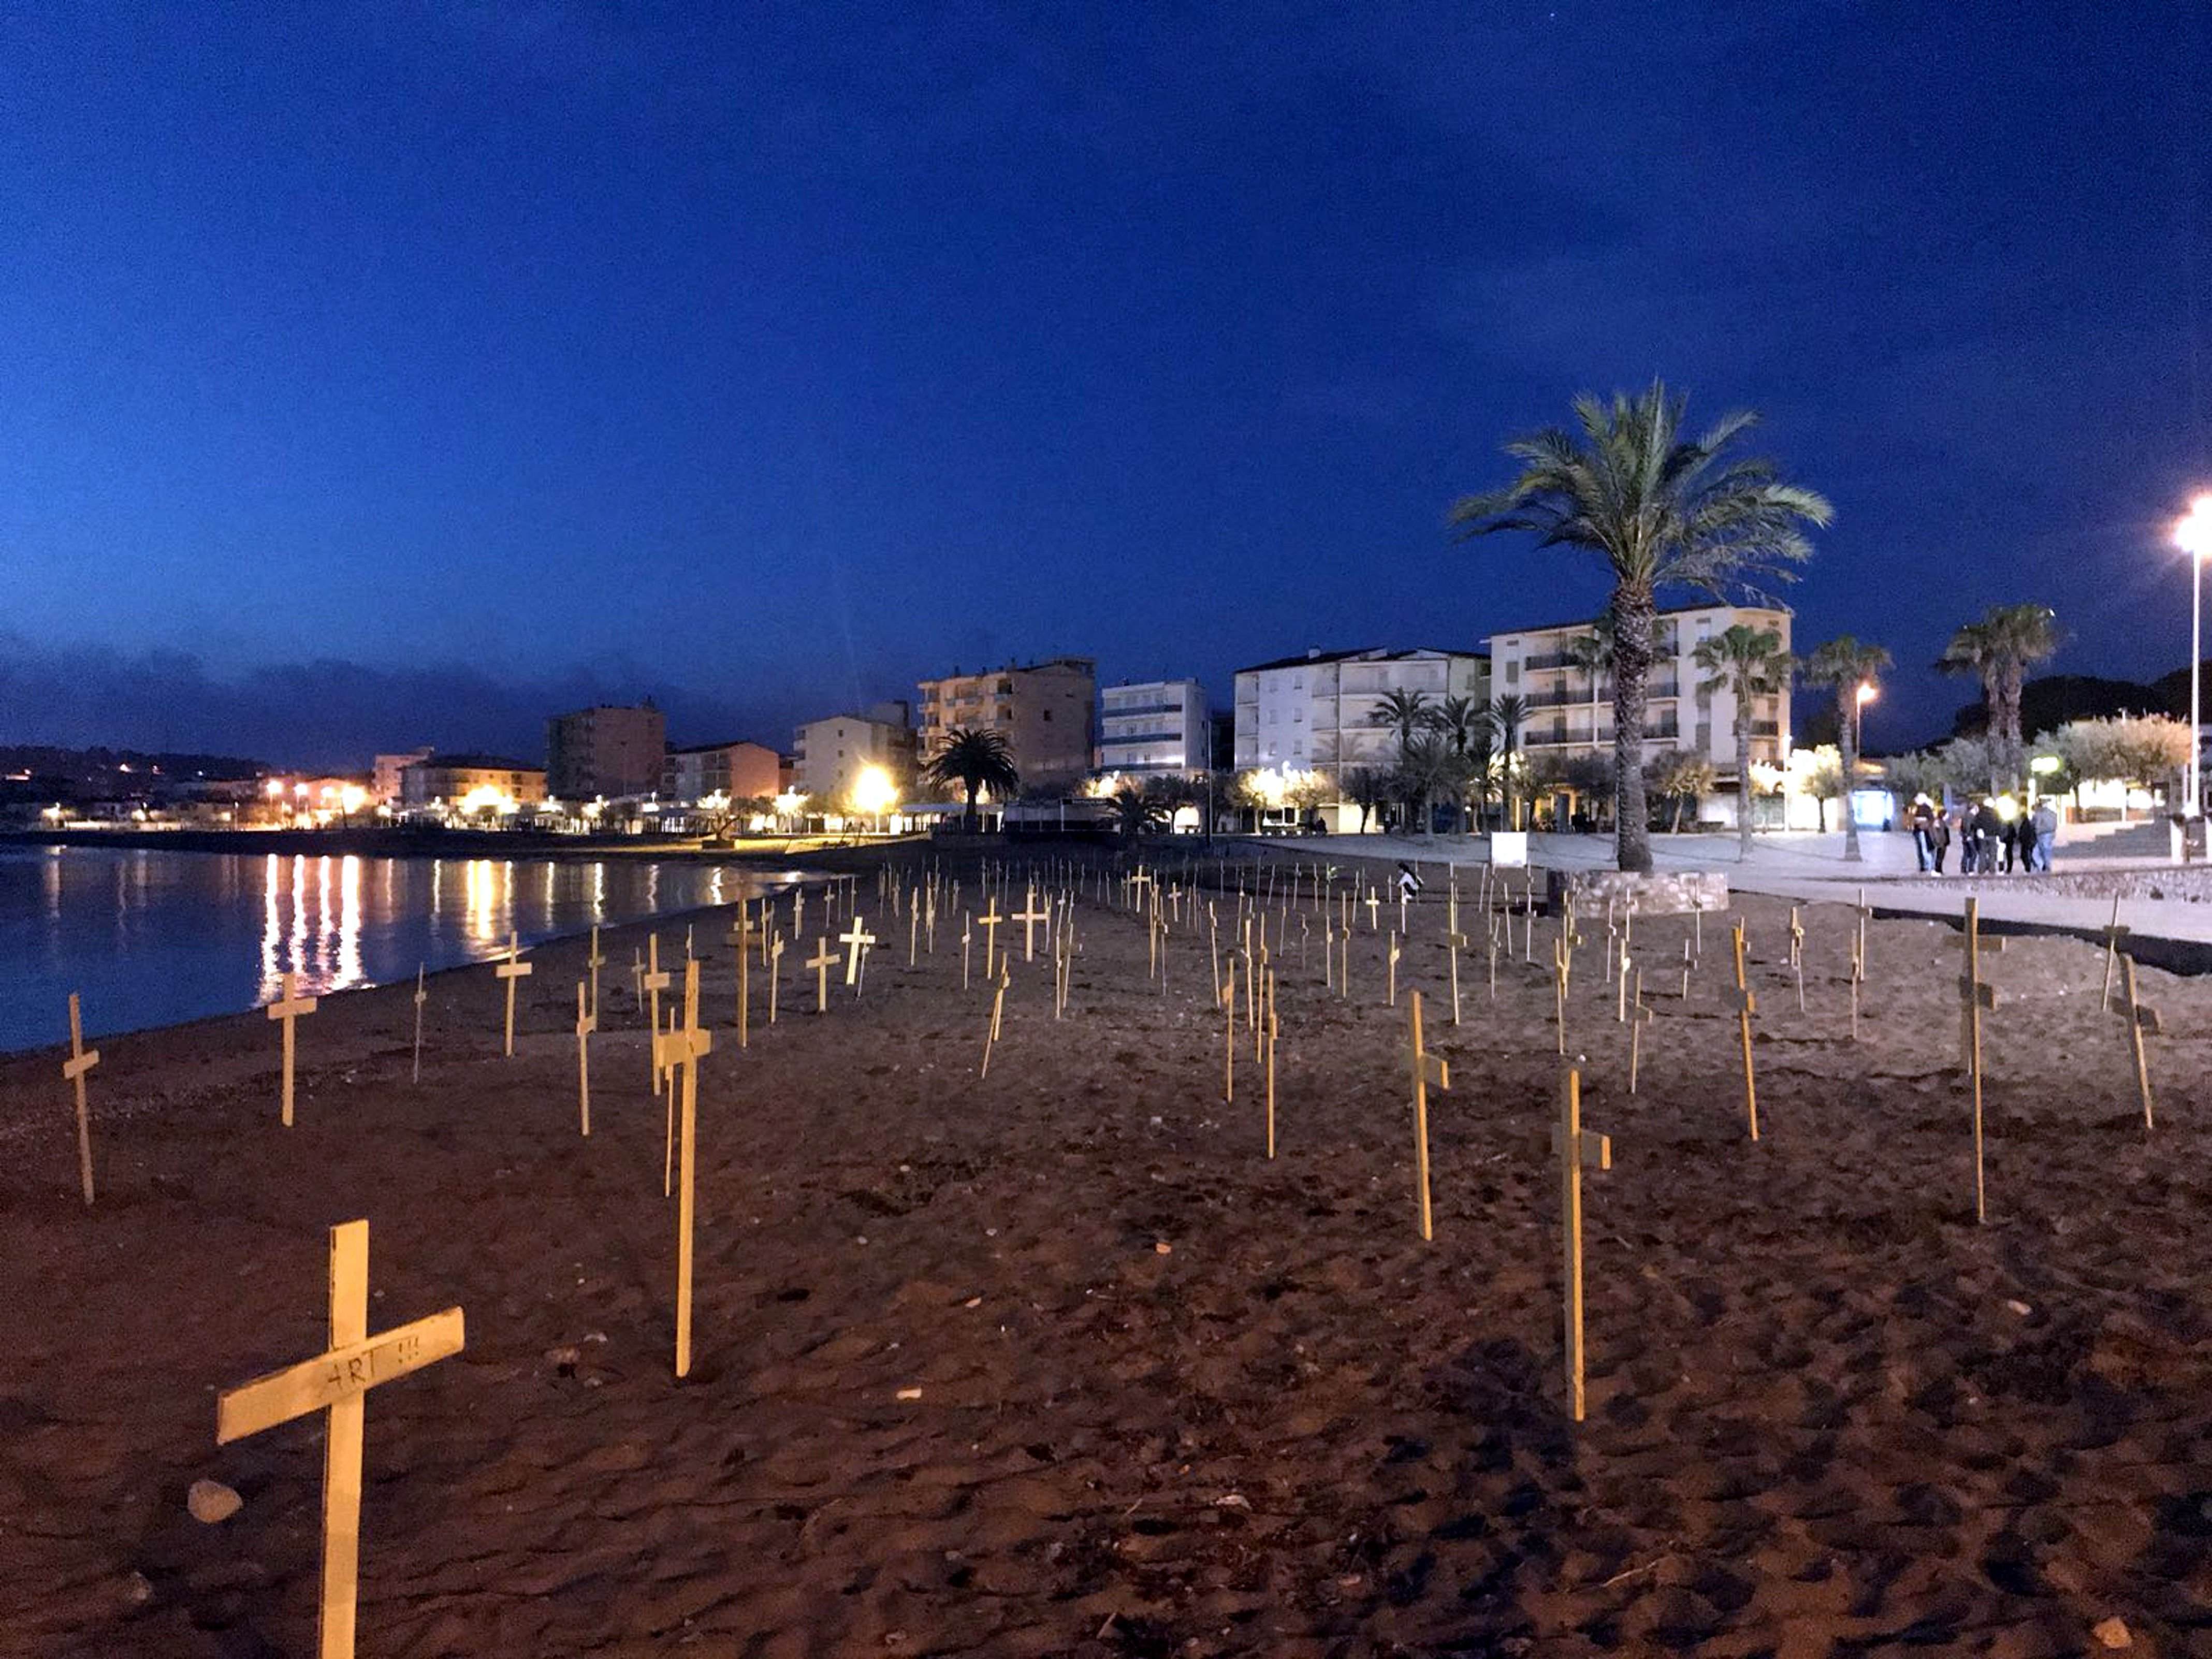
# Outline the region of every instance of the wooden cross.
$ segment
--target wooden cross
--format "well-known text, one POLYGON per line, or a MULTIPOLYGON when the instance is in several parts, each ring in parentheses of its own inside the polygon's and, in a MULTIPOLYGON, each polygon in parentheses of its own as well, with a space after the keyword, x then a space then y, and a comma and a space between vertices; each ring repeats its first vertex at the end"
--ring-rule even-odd
POLYGON ((600 970, 607 960, 600 951, 599 927, 595 923, 590 930, 590 943, 586 963, 589 972, 590 1008, 595 1023, 600 1012, 600 970))
POLYGON ((645 994, 642 982, 645 967, 642 958, 634 947, 632 969, 634 1003, 641 1009, 645 1000, 645 994))
POLYGON ((1035 889, 1033 884, 1027 889, 1024 911, 1014 914, 1008 920, 1023 925, 1024 931, 1024 963, 1033 961, 1034 931, 1036 924, 1048 921, 1048 913, 1036 908, 1035 889))
POLYGON ((419 1085, 423 1007, 427 996, 424 982, 425 966, 419 962, 417 983, 413 994, 414 1021, 411 1081, 419 1085))
POLYGON ((1859 1022, 1861 987, 1865 976, 1865 945, 1863 921, 1860 928, 1852 938, 1849 979, 1850 1000, 1850 1036, 1853 1042, 1859 1041, 1859 1022))
POLYGON ((998 913, 995 896, 990 902, 990 908, 987 913, 976 919, 986 933, 986 951, 985 973, 987 982, 993 978, 995 948, 995 927, 1006 920, 998 913))
POLYGON ((516 935, 511 933, 506 962, 495 969, 495 975, 506 983, 504 1054, 512 1057, 517 981, 532 974, 534 965, 520 960, 516 935))
POLYGON ((858 990, 864 951, 876 942, 875 937, 866 932, 863 922, 854 912, 846 933, 839 936, 839 942, 848 947, 844 983, 858 990))
MULTIPOLYGON (((2130 955, 2121 954, 2124 1000, 2117 1010, 2128 1023, 2136 1073, 2146 1130, 2154 1127, 2152 1094, 2143 1039, 2145 1033, 2162 1033, 2161 1018, 2156 1010, 2141 1002, 2137 993, 2135 961, 2130 955)), ((88 1162, 87 1195, 89 1203, 90 1188, 88 1162)), ((74 1000, 72 997, 72 1021, 74 1031, 74 1000)), ((82 1114, 82 1095, 80 1091, 80 1110, 82 1114)))
POLYGON ((62 1066, 63 1077, 73 1084, 82 1197, 88 1208, 94 1202, 94 1186, 89 1131, 86 1074, 100 1061, 98 1050, 85 1050, 82 1046, 79 995, 72 991, 68 1000, 71 1056, 62 1066))
POLYGON ((653 1035, 652 1058, 650 1064, 653 1094, 660 1093, 662 1070, 658 1059, 658 1042, 661 1030, 659 1006, 659 993, 672 985, 671 974, 659 966, 657 933, 651 933, 647 941, 647 970, 642 977, 641 984, 649 997, 649 1027, 653 1035))
POLYGON ((769 945, 769 1022, 772 1027, 777 1022, 781 958, 787 946, 787 941, 779 930, 775 933, 769 945))
POLYGON ((830 940, 827 936, 818 936, 817 954, 805 962, 804 966, 816 972, 817 979, 817 1014, 827 1013, 827 977, 830 968, 837 961, 837 954, 829 950, 830 940))
POLYGON ((1380 901, 1378 894, 1370 884, 1366 899, 1363 902, 1370 910, 1370 933, 1379 931, 1379 915, 1380 901))
POLYGON ((1566 1051, 1565 1038, 1565 1015, 1571 955, 1564 938, 1553 945, 1553 971, 1555 1005, 1555 1022, 1559 1053, 1563 1056, 1566 1051))
POLYGON ((994 984, 993 1005, 988 1025, 980 1077, 987 1078, 993 1049, 1000 1032, 1005 996, 1010 983, 1010 951, 1008 957, 1001 959, 994 984))
POLYGON ((1985 1222, 1985 1205, 1981 1044, 1982 1014, 1996 1007, 1996 992, 1979 977, 1980 947, 1978 900, 1970 896, 1965 900, 1962 945, 1965 954, 1964 969, 1960 981, 1962 1061, 1969 1075, 1972 1100, 1977 1222, 1985 1222))
POLYGON ((792 933, 795 939, 803 931, 803 921, 805 902, 805 893, 803 888, 794 887, 792 896, 792 933))
POLYGON ((2120 897, 2115 893, 2111 921, 2102 931, 2107 943, 2104 981, 2100 1008, 2109 1011, 2118 958, 2126 947, 2132 931, 2118 922, 2120 897))
POLYGON ((1449 960, 1454 1026, 1457 1027, 1461 1023, 1460 955, 1472 943, 1467 936, 1455 930, 1448 933, 1446 939, 1449 960))
POLYGON ((1738 1016, 1749 1139, 1758 1141, 1759 1131, 1753 1046, 1753 1018, 1756 1011, 1756 998, 1746 978, 1746 945, 1744 927, 1740 921, 1731 930, 1735 974, 1734 1006, 1738 1016))
POLYGON ((1689 1000, 1692 972, 1695 962, 1695 958, 1691 942, 1687 939, 1684 941, 1681 969, 1681 980, 1680 1000, 1686 1002, 1689 1000))
POLYGON ((597 1028, 597 1014, 588 1005, 586 982, 580 981, 577 988, 577 1013, 575 1029, 578 1050, 580 1134, 587 1139, 590 1133, 587 1038, 597 1028))
POLYGON ((1276 1012, 1276 975, 1272 971, 1267 975, 1266 1000, 1266 1156, 1272 1160, 1275 1155, 1275 1103, 1276 1048, 1279 1036, 1279 1022, 1276 1012))
POLYGON ((1582 1172, 1585 1166, 1601 1171, 1612 1169, 1610 1138, 1582 1128, 1579 1073, 1570 1066, 1562 1069, 1559 1120, 1552 1131, 1552 1150, 1560 1162, 1563 1233, 1565 1369, 1573 1420, 1584 1421, 1586 1412, 1584 1383, 1582 1172))
POLYGON ((1790 913, 1788 959, 1789 965, 1794 968, 1801 967, 1803 941, 1805 933, 1798 906, 1792 904, 1790 913))
POLYGON ((675 1376, 680 1379, 689 1374, 690 1354, 697 1078, 699 1058, 712 1051, 712 1033, 698 1024, 698 975, 696 961, 687 963, 684 1000, 684 1025, 654 1039, 656 1060, 670 1078, 672 1097, 679 1069, 682 1095, 678 1200, 675 1376))
POLYGON ((1428 1052, 1425 1048, 1420 993, 1409 992, 1409 1066, 1413 1109, 1419 1233, 1425 1241, 1433 1238, 1428 1138, 1428 1089, 1431 1084, 1441 1090, 1449 1090, 1449 1066, 1444 1060, 1428 1052))
POLYGON ((1237 994, 1236 988, 1237 960, 1233 952, 1228 965, 1224 1005, 1226 1009, 1225 1027, 1224 1101, 1233 1103, 1236 1040, 1237 994))
POLYGON ((281 1101, 283 1125, 289 1127, 294 1121, 294 1081, 295 1048, 295 1023, 297 1018, 314 1012, 318 999, 296 995, 297 974, 288 972, 282 978, 282 998, 276 1002, 265 1006, 267 1018, 283 1021, 281 1101))
POLYGON ((740 1048, 749 1048, 750 991, 749 976, 750 944, 763 932, 753 925, 745 904, 739 904, 737 921, 725 939, 733 948, 736 961, 735 1017, 740 1048))
POLYGON ((331 1229, 329 1350, 319 1356, 264 1376, 217 1396, 216 1443, 222 1445, 319 1411, 328 1412, 324 1458, 323 1529, 318 1650, 320 1659, 350 1659, 355 1650, 366 1391, 462 1352, 465 1344, 464 1310, 456 1306, 371 1338, 368 1332, 368 1222, 356 1219, 331 1229))
POLYGON ((1632 1097, 1637 1091, 1640 1060, 1641 1033, 1644 1025, 1653 1021, 1656 1013, 1644 1001, 1641 969, 1635 970, 1635 995, 1632 1008, 1629 1092, 1632 1097))
POLYGON ((963 930, 960 937, 963 963, 963 991, 968 991, 970 982, 970 955, 972 935, 971 921, 968 913, 963 912, 963 930))
POLYGON ((1388 1006, 1395 1007, 1396 967, 1401 956, 1400 936, 1395 930, 1389 937, 1387 953, 1387 967, 1388 972, 1386 1000, 1388 1006))

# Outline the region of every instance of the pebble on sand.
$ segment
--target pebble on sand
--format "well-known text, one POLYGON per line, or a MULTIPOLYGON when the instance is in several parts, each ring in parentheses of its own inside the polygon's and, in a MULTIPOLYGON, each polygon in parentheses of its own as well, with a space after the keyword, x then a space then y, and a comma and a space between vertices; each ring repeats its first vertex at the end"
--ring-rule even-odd
POLYGON ((2092 1635, 2102 1648, 2113 1650, 2127 1649, 2131 1645, 2131 1635, 2123 1620, 2111 1616, 2094 1626, 2092 1635))
POLYGON ((213 1525, 228 1520, 242 1508, 242 1498, 234 1490, 222 1483, 202 1478, 194 1481, 187 1491, 187 1509, 192 1517, 202 1523, 213 1525))

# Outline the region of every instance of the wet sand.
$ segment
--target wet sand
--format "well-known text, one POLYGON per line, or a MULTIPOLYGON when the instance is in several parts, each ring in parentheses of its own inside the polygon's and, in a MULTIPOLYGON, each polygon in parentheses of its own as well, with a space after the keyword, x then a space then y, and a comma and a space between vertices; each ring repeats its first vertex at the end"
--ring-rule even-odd
POLYGON ((57 1054, 0 1061, 0 1291, 12 1349, 0 1372, 0 1655, 243 1656, 313 1650, 322 1431, 313 1419, 217 1449, 214 1393, 323 1347, 327 1227, 369 1219, 372 1331, 461 1304, 467 1352, 369 1395, 361 1623, 363 1654, 1167 1654, 2088 1652, 2100 1620, 2124 1619, 2137 1653, 2212 1652, 2212 1217, 2204 1041, 2212 984, 2142 973, 2170 1034, 2150 1040, 2160 1118, 2146 1133, 2121 1021, 2099 1010, 2102 953, 2075 940, 2014 940, 1986 957, 1989 1224, 1973 1222, 1971 1119, 1957 1058, 1956 933, 1928 921, 1874 922, 1861 1042, 1847 1039, 1849 911, 1808 909, 1805 1015, 1784 964, 1787 906, 1748 899, 1762 1139, 1747 1140, 1724 929, 1709 916, 1689 1000, 1678 997, 1685 918, 1635 927, 1653 1019, 1633 1099, 1598 924, 1585 919, 1568 1015, 1589 1127, 1613 1137, 1614 1169, 1585 1177, 1589 1418, 1569 1421, 1561 1367, 1556 1045, 1548 967, 1462 959, 1463 1023, 1450 1024, 1439 895, 1414 906, 1396 1008, 1384 1005, 1384 945, 1359 913, 1348 1000, 1323 988, 1318 915, 1279 915, 1279 1157, 1268 1162, 1249 1048, 1227 1104, 1203 922, 1176 930, 1164 994, 1129 915, 1085 902, 1067 1019, 1054 1021, 1046 954, 1013 963, 1002 1042, 979 1080, 987 994, 962 988, 957 921, 908 969, 905 931, 862 886, 880 940, 864 990, 814 1017, 809 937, 783 957, 780 1021, 738 1050, 723 921, 697 927, 716 1047, 701 1067, 695 1370, 672 1377, 675 1206, 662 1196, 664 1124, 626 966, 644 927, 612 936, 588 1141, 576 1133, 574 941, 533 951, 516 1058, 500 1057, 501 985, 480 965, 432 980, 422 1085, 410 1085, 408 988, 337 996, 301 1024, 299 1124, 276 1125, 276 1030, 258 1014, 106 1041, 93 1080, 101 1201, 84 1212, 57 1054), (1453 1085, 1431 1097, 1435 1240, 1417 1236, 1403 989, 1416 987, 1453 1085), (189 1518, 184 1493, 201 1476, 236 1487, 244 1510, 215 1527, 189 1518))

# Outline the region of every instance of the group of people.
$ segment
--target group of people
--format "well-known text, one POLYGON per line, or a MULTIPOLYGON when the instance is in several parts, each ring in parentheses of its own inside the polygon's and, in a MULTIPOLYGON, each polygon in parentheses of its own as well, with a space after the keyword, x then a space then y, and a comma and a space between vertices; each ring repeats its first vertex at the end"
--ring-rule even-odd
POLYGON ((1960 844, 1960 873, 2027 872, 2048 872, 2058 826, 2057 816, 2048 797, 2041 798, 2027 811, 2009 795, 1977 797, 1948 811, 1923 794, 1916 796, 1908 819, 1921 871, 1942 874, 1954 838, 1960 844))

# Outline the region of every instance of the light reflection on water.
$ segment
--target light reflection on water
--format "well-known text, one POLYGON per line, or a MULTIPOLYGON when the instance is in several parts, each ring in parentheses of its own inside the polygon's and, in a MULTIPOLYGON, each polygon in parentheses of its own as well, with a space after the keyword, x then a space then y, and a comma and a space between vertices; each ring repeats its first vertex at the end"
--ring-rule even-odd
POLYGON ((283 973, 298 973, 302 991, 313 995, 412 977, 419 963, 434 969, 496 956, 513 931, 526 943, 667 912, 734 902, 786 883, 748 870, 688 862, 380 859, 353 855, 228 854, 88 848, 0 847, 0 1052, 65 1040, 68 993, 82 993, 87 1034, 94 1036, 239 1011, 276 998, 283 973))

